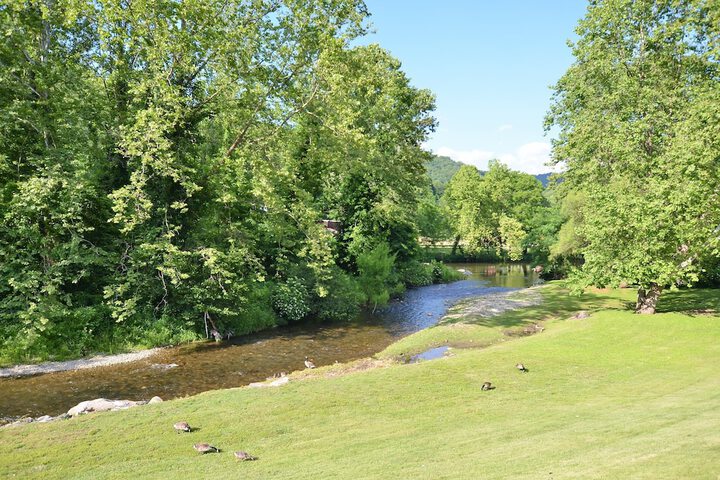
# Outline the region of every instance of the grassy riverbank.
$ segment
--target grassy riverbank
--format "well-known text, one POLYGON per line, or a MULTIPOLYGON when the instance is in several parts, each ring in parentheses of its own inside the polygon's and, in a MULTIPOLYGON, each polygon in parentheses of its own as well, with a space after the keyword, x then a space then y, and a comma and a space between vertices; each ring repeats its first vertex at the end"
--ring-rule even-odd
POLYGON ((720 342, 720 317, 700 310, 720 309, 720 293, 712 289, 664 294, 657 316, 636 316, 625 308, 634 291, 593 292, 581 297, 568 297, 556 284, 540 288, 544 303, 491 318, 460 317, 406 339, 380 355, 390 358, 398 348, 405 353, 444 343, 488 345, 481 349, 454 349, 447 359, 409 365, 380 361, 328 367, 296 374, 289 384, 278 388, 215 391, 188 398, 126 411, 92 415, 74 420, 0 430, 0 478, 235 478, 275 479, 454 478, 589 478, 716 479, 720 473, 720 342), (191 447, 195 442, 209 442, 225 450, 220 454, 198 456, 191 447), (541 321, 545 329, 541 334, 519 337, 504 334, 541 321), (241 448, 261 457, 258 462, 235 463, 230 452, 241 448), (171 423, 183 419, 198 427, 196 432, 176 436, 171 423), (571 319, 572 314, 582 308, 593 312, 588 320, 571 319), (480 392, 480 385, 488 379, 498 386, 491 392, 480 392), (518 373, 513 366, 520 360, 530 368, 529 374, 518 373))

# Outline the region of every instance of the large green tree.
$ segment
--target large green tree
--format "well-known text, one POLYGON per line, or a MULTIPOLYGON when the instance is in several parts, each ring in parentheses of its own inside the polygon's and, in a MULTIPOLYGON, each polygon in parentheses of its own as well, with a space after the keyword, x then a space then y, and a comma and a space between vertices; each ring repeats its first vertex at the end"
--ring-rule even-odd
POLYGON ((583 268, 575 277, 579 285, 617 285, 624 281, 638 286, 637 312, 653 313, 662 288, 695 282, 707 257, 717 254, 720 219, 720 148, 719 140, 720 89, 718 63, 718 5, 716 1, 644 0, 604 0, 591 2, 587 14, 577 28, 579 39, 572 45, 575 62, 556 85, 553 105, 547 119, 547 125, 560 127, 560 135, 554 146, 554 160, 566 165, 562 189, 573 194, 577 211, 573 216, 576 232, 570 235, 585 258, 583 268))
POLYGON ((0 254, 0 326, 6 338, 27 341, 17 349, 32 352, 34 343, 53 342, 77 353, 71 339, 107 335, 162 338, 203 331, 206 323, 240 332, 272 325, 273 316, 256 314, 290 290, 308 291, 309 301, 327 305, 333 288, 349 279, 337 266, 356 272, 356 257, 386 242, 397 260, 411 257, 417 245, 416 206, 423 189, 423 163, 429 156, 419 147, 436 124, 430 114, 435 102, 430 92, 412 87, 396 59, 377 45, 355 46, 354 40, 365 33, 368 11, 361 0, 151 0, 139 3, 126 0, 9 0, 0 5, 0 254), (339 219, 342 226, 335 236, 322 225, 321 219, 339 219))
POLYGON ((538 211, 546 205, 541 182, 531 175, 512 170, 498 161, 491 161, 488 172, 483 175, 473 166, 462 166, 449 182, 442 198, 442 203, 449 219, 456 237, 456 244, 462 240, 465 247, 471 250, 492 249, 512 260, 520 260, 527 249, 526 238, 528 231, 533 225, 538 211))

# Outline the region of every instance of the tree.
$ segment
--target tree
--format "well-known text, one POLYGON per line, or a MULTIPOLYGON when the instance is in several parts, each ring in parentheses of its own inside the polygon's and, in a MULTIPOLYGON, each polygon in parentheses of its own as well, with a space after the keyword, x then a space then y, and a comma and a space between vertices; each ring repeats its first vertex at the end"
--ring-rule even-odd
POLYGON ((526 235, 538 210, 546 205, 541 182, 531 175, 512 170, 498 161, 491 161, 488 172, 483 175, 474 167, 465 165, 455 174, 447 186, 442 201, 456 236, 456 244, 462 239, 469 250, 495 249, 500 256, 506 254, 512 261, 521 259, 526 249, 526 235))
POLYGON ((560 127, 560 135, 554 146, 554 160, 566 164, 562 189, 580 195, 574 235, 581 239, 584 265, 574 277, 577 285, 613 286, 625 282, 638 285, 637 312, 653 313, 662 288, 695 282, 706 258, 718 253, 720 170, 718 166, 718 122, 709 120, 719 113, 720 85, 718 81, 718 33, 717 8, 707 1, 651 1, 605 0, 593 2, 577 30, 580 39, 572 46, 575 62, 555 86, 554 101, 547 118, 547 125, 560 127))
POLYGON ((477 249, 483 246, 487 246, 487 240, 493 235, 491 226, 492 216, 490 201, 483 187, 483 179, 479 171, 473 166, 463 165, 451 179, 445 188, 445 192, 441 200, 444 209, 452 227, 455 238, 453 249, 453 255, 461 239, 471 249, 477 249))
MULTIPOLYGON (((357 306, 358 293, 350 284, 357 269, 356 256, 386 242, 394 259, 409 259, 417 249, 416 207, 423 190, 423 164, 430 156, 420 148, 435 125, 431 92, 413 87, 396 59, 377 45, 356 46, 355 40, 366 32, 367 9, 361 0, 207 0, 131 2, 127 0, 12 0, 0 5, 0 217, 0 337, 27 340, 17 351, 36 352, 33 342, 51 344, 60 332, 82 332, 89 345, 104 335, 126 345, 151 336, 171 342, 163 327, 184 339, 204 331, 204 318, 239 332, 272 324, 278 317, 271 312, 261 322, 247 316, 267 307, 300 278, 309 303, 290 315, 293 319, 323 303, 326 316, 334 313, 325 300, 338 285, 357 306), (323 226, 322 219, 338 219, 342 226, 336 236, 323 226)), ((287 317, 288 309, 275 302, 275 312, 287 317)))
POLYGON ((365 296, 366 303, 373 305, 373 313, 378 305, 383 305, 387 303, 390 297, 390 290, 392 287, 392 271, 395 260, 395 256, 390 253, 389 246, 385 243, 380 243, 372 249, 359 254, 357 260, 360 286, 365 296))

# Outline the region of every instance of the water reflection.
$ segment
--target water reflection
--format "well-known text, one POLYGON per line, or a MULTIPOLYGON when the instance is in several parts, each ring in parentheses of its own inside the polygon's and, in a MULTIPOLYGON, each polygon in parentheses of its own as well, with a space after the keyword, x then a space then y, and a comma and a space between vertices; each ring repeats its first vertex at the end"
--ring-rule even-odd
POLYGON ((435 324, 452 304, 463 298, 532 285, 536 278, 529 268, 520 265, 454 264, 453 268, 469 270, 471 274, 467 279, 449 284, 435 285, 409 290, 403 298, 372 314, 366 313, 355 322, 342 324, 307 324, 281 328, 219 344, 202 343, 167 349, 147 359, 127 364, 14 379, 0 379, 0 416, 60 414, 81 401, 101 397, 137 400, 150 398, 156 395, 166 399, 195 394, 212 389, 237 387, 261 380, 278 373, 302 369, 304 356, 310 356, 318 366, 370 356, 383 349, 398 338, 435 324))

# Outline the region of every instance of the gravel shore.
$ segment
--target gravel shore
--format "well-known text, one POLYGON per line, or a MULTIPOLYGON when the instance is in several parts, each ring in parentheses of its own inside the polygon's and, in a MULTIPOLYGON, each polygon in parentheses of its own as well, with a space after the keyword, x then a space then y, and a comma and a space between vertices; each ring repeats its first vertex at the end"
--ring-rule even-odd
POLYGON ((100 355, 89 358, 57 362, 46 362, 38 364, 18 365, 0 369, 0 378, 7 377, 18 377, 72 370, 84 369, 118 364, 131 362, 147 358, 159 352, 160 348, 151 349, 135 352, 113 355, 100 355))
POLYGON ((449 314, 445 316, 443 320, 451 320, 463 317, 470 316, 487 318, 501 314, 507 311, 530 306, 542 304, 542 296, 534 286, 523 290, 491 294, 486 295, 468 300, 462 301, 452 308, 449 314))

